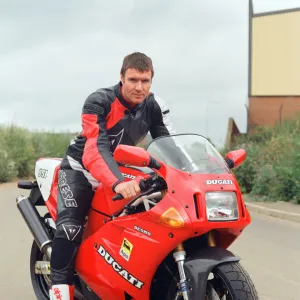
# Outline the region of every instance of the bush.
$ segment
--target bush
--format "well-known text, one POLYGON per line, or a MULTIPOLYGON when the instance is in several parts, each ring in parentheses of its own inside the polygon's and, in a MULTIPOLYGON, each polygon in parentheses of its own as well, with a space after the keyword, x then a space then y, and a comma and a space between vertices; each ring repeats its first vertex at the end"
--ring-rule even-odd
POLYGON ((72 137, 72 135, 68 133, 62 133, 62 134, 46 132, 31 132, 24 128, 18 127, 14 125, 8 126, 0 126, 0 182, 5 182, 10 181, 14 178, 27 178, 34 175, 35 161, 41 157, 63 157, 69 143, 72 137))
MULTIPOLYGON (((273 128, 265 127, 259 127, 250 135, 239 137, 238 136, 231 150, 243 148, 247 151, 247 157, 244 164, 240 167, 233 171, 239 182, 243 192, 249 193, 254 196, 262 196, 262 199, 270 201, 282 200, 283 201, 289 201, 300 204, 300 117, 295 120, 289 120, 285 121, 281 124, 276 124, 273 128)), ((222 153, 228 152, 228 149, 224 149, 222 153)))
POLYGON ((17 171, 15 163, 13 160, 8 158, 8 154, 7 153, 4 149, 0 149, 0 182, 8 182, 14 179, 17 175, 17 171))

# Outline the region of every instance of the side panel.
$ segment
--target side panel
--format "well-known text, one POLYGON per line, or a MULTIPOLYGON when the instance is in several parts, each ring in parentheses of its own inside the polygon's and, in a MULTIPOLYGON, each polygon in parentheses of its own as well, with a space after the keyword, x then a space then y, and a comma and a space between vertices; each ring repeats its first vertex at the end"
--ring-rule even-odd
POLYGON ((146 212, 126 217, 120 217, 106 224, 94 234, 84 241, 78 252, 76 260, 76 269, 80 276, 100 298, 114 300, 124 300, 124 291, 136 299, 148 300, 149 296, 152 279, 159 265, 172 250, 180 243, 193 235, 192 228, 188 218, 184 220, 186 221, 186 226, 180 229, 176 229, 161 225, 158 221, 159 216, 153 213, 154 210, 164 211, 171 205, 184 214, 181 207, 174 200, 170 199, 165 204, 161 203, 156 205, 151 214, 146 212))
POLYGON ((35 176, 40 189, 42 195, 45 201, 47 201, 49 196, 50 196, 50 192, 56 167, 61 163, 61 159, 52 159, 44 158, 46 159, 41 159, 36 162, 35 171, 35 176))
POLYGON ((52 185, 51 188, 49 197, 47 201, 45 201, 45 203, 53 220, 56 220, 57 208, 58 187, 58 177, 59 165, 58 165, 55 170, 54 172, 52 185))

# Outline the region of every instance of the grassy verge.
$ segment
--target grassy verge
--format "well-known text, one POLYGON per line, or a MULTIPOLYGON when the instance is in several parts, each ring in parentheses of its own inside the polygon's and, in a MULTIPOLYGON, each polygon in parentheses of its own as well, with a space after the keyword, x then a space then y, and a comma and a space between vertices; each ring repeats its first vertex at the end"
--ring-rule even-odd
POLYGON ((41 157, 61 157, 63 156, 70 141, 73 135, 69 133, 56 133, 36 131, 32 132, 26 129, 12 125, 8 126, 0 126, 0 182, 8 182, 16 178, 26 178, 34 175, 34 169, 35 161, 41 157))

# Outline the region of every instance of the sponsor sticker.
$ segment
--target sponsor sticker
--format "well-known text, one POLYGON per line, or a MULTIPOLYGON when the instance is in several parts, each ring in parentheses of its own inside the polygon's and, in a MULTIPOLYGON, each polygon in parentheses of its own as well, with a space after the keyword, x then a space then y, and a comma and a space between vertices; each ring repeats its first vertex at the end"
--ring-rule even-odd
POLYGON ((133 247, 133 245, 127 240, 129 239, 124 238, 121 246, 119 254, 127 261, 129 261, 130 257, 133 247))
POLYGON ((134 228, 135 230, 140 232, 146 235, 151 236, 151 233, 148 231, 142 228, 140 228, 140 227, 135 225, 134 228))
POLYGON ((48 170, 46 169, 42 169, 41 167, 38 171, 38 177, 46 179, 47 177, 48 170))

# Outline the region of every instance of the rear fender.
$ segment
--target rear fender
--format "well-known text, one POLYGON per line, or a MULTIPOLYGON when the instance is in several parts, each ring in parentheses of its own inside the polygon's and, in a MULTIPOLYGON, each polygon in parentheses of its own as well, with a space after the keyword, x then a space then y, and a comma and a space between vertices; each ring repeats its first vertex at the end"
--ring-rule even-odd
POLYGON ((205 248, 198 251, 194 256, 187 259, 184 264, 185 273, 188 280, 188 294, 189 300, 205 300, 207 280, 210 273, 217 265, 228 262, 238 262, 240 259, 227 250, 222 248, 205 248))

